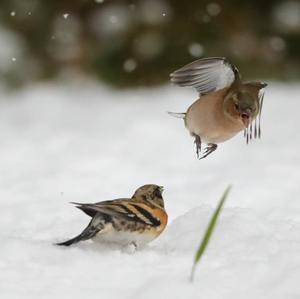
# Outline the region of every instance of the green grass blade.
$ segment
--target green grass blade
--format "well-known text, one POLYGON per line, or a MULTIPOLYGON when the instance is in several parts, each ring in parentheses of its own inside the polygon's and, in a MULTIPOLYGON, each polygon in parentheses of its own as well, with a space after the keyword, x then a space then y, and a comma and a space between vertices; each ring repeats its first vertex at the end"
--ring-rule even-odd
POLYGON ((192 268, 190 280, 193 281, 196 267, 202 256, 205 251, 213 232, 214 231, 217 220, 222 209, 229 192, 232 186, 228 186, 223 194, 217 207, 213 215, 207 228, 203 238, 197 251, 194 260, 193 266, 192 268))

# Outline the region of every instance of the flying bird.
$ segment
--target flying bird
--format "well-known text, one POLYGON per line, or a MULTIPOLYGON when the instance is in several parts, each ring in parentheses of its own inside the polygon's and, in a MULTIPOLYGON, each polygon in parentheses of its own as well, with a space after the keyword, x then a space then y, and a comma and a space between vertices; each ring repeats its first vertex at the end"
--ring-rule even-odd
POLYGON ((242 82, 238 69, 225 58, 217 57, 212 58, 206 58, 197 60, 177 70, 170 75, 172 83, 181 86, 195 88, 199 94, 199 99, 194 102, 188 109, 186 113, 179 113, 169 112, 170 115, 183 119, 186 127, 195 139, 197 158, 203 159, 217 149, 218 144, 226 141, 234 136, 239 132, 243 130, 248 144, 250 139, 255 138, 260 138, 261 134, 261 114, 266 83, 254 81, 248 82, 242 82), (201 153, 203 143, 207 144, 206 148, 201 153))
POLYGON ((134 245, 135 248, 142 247, 160 235, 167 225, 168 216, 165 210, 163 196, 162 198, 163 187, 151 184, 140 187, 137 189, 132 197, 99 202, 92 204, 73 203, 82 211, 92 218, 87 227, 77 236, 69 240, 55 244, 59 245, 67 246, 90 239, 102 242, 115 244, 123 246, 134 245))

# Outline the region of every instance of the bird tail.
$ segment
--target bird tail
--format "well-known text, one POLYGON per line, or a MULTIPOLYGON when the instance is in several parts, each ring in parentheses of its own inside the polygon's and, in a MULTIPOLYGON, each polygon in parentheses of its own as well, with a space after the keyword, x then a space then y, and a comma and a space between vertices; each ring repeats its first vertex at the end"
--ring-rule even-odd
POLYGON ((104 228, 104 225, 99 223, 97 226, 92 225, 92 220, 89 225, 84 229, 82 233, 81 233, 77 236, 73 238, 63 242, 57 243, 54 245, 63 246, 69 246, 73 244, 93 238, 98 232, 104 228))
POLYGON ((167 112, 168 114, 174 117, 179 118, 185 118, 186 113, 181 113, 171 112, 167 112))

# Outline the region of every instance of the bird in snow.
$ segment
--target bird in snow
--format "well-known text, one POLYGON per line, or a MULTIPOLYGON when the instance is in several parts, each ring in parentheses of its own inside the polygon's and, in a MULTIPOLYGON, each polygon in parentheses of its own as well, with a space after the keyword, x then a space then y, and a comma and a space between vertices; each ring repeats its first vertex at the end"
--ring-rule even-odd
POLYGON ((163 187, 151 184, 147 184, 137 189, 131 198, 126 198, 104 201, 92 204, 84 203, 73 203, 82 211, 92 218, 87 227, 77 236, 69 240, 55 244, 60 245, 68 246, 78 242, 90 239, 100 242, 125 246, 133 245, 135 248, 142 247, 160 235, 167 225, 168 216, 165 210, 163 196, 162 198, 163 187))
POLYGON ((199 94, 199 99, 194 102, 188 109, 186 113, 179 113, 169 112, 170 115, 183 119, 186 127, 195 139, 197 157, 201 159, 206 157, 217 149, 217 144, 225 141, 231 138, 244 129, 244 135, 248 143, 249 139, 256 138, 260 138, 261 134, 260 121, 264 95, 264 88, 268 84, 256 81, 246 82, 242 82, 238 69, 225 58, 214 57, 212 58, 206 58, 197 60, 177 70, 170 75, 172 83, 181 86, 195 88, 199 94), (201 154, 202 143, 208 144, 201 154))

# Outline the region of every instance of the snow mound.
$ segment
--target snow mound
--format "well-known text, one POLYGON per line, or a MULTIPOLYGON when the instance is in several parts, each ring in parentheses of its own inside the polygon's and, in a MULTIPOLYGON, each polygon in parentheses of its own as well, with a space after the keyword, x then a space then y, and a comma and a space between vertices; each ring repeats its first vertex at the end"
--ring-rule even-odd
POLYGON ((3 299, 26 298, 112 298, 188 298, 296 299, 300 297, 300 212, 299 191, 300 169, 298 128, 299 124, 299 85, 268 84, 263 112, 263 138, 247 146, 241 135, 219 146, 218 150, 204 160, 197 160, 193 141, 180 120, 169 117, 165 111, 184 112, 197 95, 192 91, 174 87, 128 91, 114 91, 81 79, 74 83, 63 80, 59 83, 35 85, 14 93, 0 92, 1 145, 0 150, 0 239, 0 294, 3 299), (165 187, 164 197, 170 221, 166 231, 146 248, 133 254, 87 242, 68 248, 61 248, 52 244, 78 234, 89 221, 87 216, 66 203, 71 202, 92 202, 130 196, 137 187, 147 183, 154 183, 165 187), (207 251, 197 268, 194 284, 188 281, 194 255, 219 198, 228 184, 233 186, 207 251))

